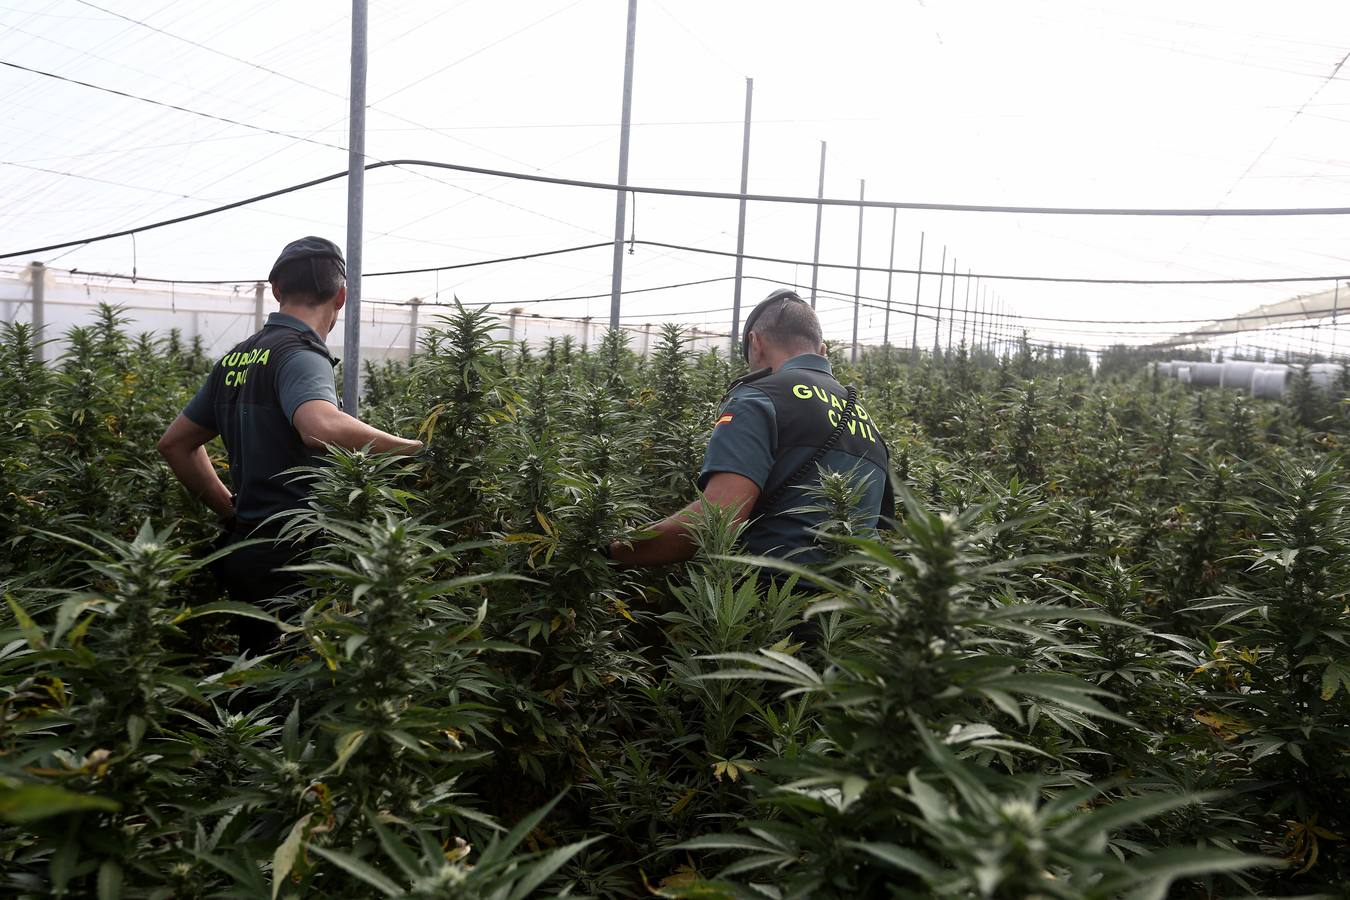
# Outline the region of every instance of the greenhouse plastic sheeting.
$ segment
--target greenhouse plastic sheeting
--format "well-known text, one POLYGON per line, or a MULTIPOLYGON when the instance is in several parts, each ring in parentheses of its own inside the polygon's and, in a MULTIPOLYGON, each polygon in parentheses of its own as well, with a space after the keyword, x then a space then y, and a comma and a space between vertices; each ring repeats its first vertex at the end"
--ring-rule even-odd
POLYGON ((1223 363, 1220 386, 1226 388, 1234 388, 1249 391, 1251 386, 1252 376, 1259 369, 1269 367, 1266 363, 1251 361, 1229 361, 1223 363))
POLYGON ((1278 400, 1282 398, 1286 390, 1290 372, 1289 368, 1285 366, 1274 366, 1257 369, 1252 375, 1251 388, 1252 396, 1259 399, 1267 399, 1278 400))

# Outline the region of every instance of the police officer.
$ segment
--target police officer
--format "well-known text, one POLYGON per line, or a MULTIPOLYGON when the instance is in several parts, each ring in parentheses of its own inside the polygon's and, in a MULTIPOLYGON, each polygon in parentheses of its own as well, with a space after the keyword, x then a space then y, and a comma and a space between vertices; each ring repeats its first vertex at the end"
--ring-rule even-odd
MULTIPOLYGON (((324 344, 346 299, 345 263, 340 249, 333 242, 311 235, 286 245, 267 278, 281 310, 270 315, 263 329, 235 346, 216 363, 205 383, 163 435, 156 446, 180 482, 219 516, 227 531, 225 545, 251 537, 276 537, 279 523, 257 527, 276 513, 302 507, 310 489, 284 472, 297 466, 312 465, 329 444, 356 450, 370 445, 375 451, 415 452, 422 443, 385 433, 341 411, 334 381, 335 360, 324 344), (219 434, 227 450, 233 494, 219 477, 203 446, 219 434)), ((295 561, 304 548, 269 541, 242 548, 220 559, 212 570, 233 600, 257 604, 294 590, 299 577, 277 569, 295 561)), ((259 620, 237 617, 241 652, 265 653, 278 636, 275 628, 259 620)))
POLYGON ((813 505, 807 489, 819 483, 819 468, 855 473, 864 483, 858 512, 874 527, 883 510, 888 518, 894 514, 887 447, 863 405, 835 379, 825 353, 820 324, 813 309, 792 290, 779 290, 764 300, 747 316, 741 347, 752 373, 734 382, 713 428, 698 483, 704 497, 653 526, 656 536, 630 545, 616 541, 609 546, 608 556, 625 565, 650 566, 690 559, 696 550, 686 522, 706 502, 737 509, 736 520, 751 519, 742 537, 746 553, 789 558, 808 564, 827 558, 811 531, 823 522, 824 513, 801 509, 813 505))

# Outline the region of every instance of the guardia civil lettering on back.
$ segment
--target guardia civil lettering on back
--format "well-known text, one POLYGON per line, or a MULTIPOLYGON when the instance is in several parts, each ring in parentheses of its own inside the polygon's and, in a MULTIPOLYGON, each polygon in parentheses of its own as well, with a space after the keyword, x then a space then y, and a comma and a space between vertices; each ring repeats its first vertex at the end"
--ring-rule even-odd
POLYGON ((656 565, 689 559, 696 550, 687 523, 705 502, 735 508, 737 521, 750 520, 741 538, 746 552, 810 563, 826 557, 814 534, 826 514, 813 503, 809 491, 820 482, 820 469, 847 473, 860 488, 857 515, 874 528, 882 514, 893 515, 888 451, 863 402, 836 380, 826 356, 816 312, 791 290, 772 293, 748 315, 741 347, 752 373, 733 383, 713 425, 699 480, 702 497, 653 526, 654 537, 629 545, 616 542, 607 549, 613 560, 632 565, 656 565))
MULTIPOLYGON (((267 277, 280 310, 270 315, 264 327, 219 358, 199 391, 161 437, 157 447, 180 482, 219 516, 226 529, 225 546, 252 536, 274 537, 275 527, 260 535, 257 527, 273 515, 304 506, 310 488, 285 472, 321 458, 327 445, 408 453, 422 444, 381 431, 341 411, 334 375, 335 360, 325 342, 346 300, 345 264, 340 249, 329 240, 309 236, 286 245, 267 277), (218 475, 204 446, 219 434, 228 454, 231 490, 218 475)), ((295 561, 304 548, 270 542, 248 546, 219 560, 213 571, 234 600, 258 604, 293 590, 298 579, 280 568, 295 561)), ((275 631, 242 621, 241 648, 262 651, 276 635, 275 631)))

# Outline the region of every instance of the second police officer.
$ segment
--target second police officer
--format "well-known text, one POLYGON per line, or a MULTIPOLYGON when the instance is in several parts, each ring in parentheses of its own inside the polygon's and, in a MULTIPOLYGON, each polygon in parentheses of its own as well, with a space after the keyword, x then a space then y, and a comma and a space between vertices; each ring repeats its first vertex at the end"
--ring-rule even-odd
POLYGON ((856 513, 870 526, 894 513, 888 452, 879 432, 853 390, 846 390, 833 376, 815 311, 792 290, 778 290, 755 307, 746 320, 741 348, 752 373, 733 383, 712 430, 698 482, 703 497, 651 527, 655 536, 630 544, 615 541, 606 549, 611 559, 626 565, 653 566, 688 560, 696 550, 688 522, 705 502, 736 509, 736 520, 751 520, 742 535, 743 549, 749 554, 788 558, 807 565, 827 557, 812 532, 824 522, 825 511, 813 508, 808 490, 819 483, 819 469, 849 473, 862 484, 856 513))

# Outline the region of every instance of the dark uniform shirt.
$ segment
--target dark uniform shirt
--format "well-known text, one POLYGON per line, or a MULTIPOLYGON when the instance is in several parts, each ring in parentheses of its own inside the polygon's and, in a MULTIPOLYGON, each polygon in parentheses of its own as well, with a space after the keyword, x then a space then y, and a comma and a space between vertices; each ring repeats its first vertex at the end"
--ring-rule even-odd
MULTIPOLYGON (((743 475, 761 489, 761 504, 825 443, 846 403, 847 392, 833 377, 829 361, 816 354, 802 354, 786 362, 771 375, 737 386, 723 405, 707 448, 698 486, 703 490, 714 473, 727 472, 743 475)), ((808 471, 775 500, 771 509, 757 507, 743 536, 745 550, 750 554, 787 557, 806 564, 826 558, 812 533, 825 519, 825 513, 793 511, 819 504, 807 492, 820 481, 818 471, 808 471)), ((875 527, 885 497, 889 496, 888 454, 880 435, 861 401, 835 445, 819 460, 820 468, 853 474, 865 482, 862 501, 858 509, 869 526, 875 527)))
POLYGON ((333 371, 335 363, 319 335, 304 322, 285 313, 272 313, 262 330, 239 344, 217 362, 205 383, 182 413, 198 425, 220 434, 229 454, 230 480, 237 495, 236 516, 242 522, 256 522, 283 510, 299 507, 309 492, 304 483, 293 482, 294 475, 282 475, 288 469, 312 463, 322 453, 306 447, 292 422, 295 411, 306 402, 320 398, 339 406, 333 371))

